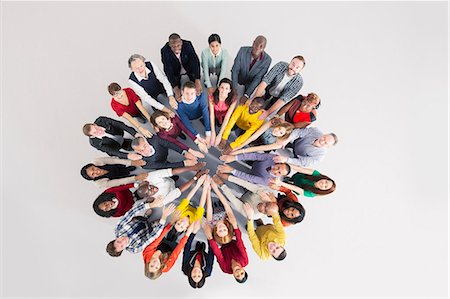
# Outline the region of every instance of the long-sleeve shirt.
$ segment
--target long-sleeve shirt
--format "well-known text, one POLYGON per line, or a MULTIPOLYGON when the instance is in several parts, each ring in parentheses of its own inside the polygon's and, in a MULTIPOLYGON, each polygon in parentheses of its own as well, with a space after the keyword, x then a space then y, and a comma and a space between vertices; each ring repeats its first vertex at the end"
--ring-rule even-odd
POLYGON ((226 127, 222 136, 223 139, 227 140, 235 124, 240 128, 246 131, 234 141, 230 145, 232 149, 242 144, 257 130, 264 124, 264 120, 258 120, 259 116, 264 112, 261 110, 253 114, 249 113, 249 105, 239 105, 234 111, 226 127))
POLYGON ((163 130, 165 129, 160 129, 158 133, 157 133, 159 137, 177 145, 184 150, 189 150, 189 147, 184 144, 178 140, 176 138, 183 132, 189 136, 194 142, 196 138, 190 130, 189 131, 177 115, 175 117, 171 119, 173 125, 171 129, 169 131, 163 130))
MULTIPOLYGON (((134 176, 130 176, 128 177, 117 179, 111 179, 105 178, 99 179, 94 181, 99 188, 108 188, 132 183, 135 181, 134 176)), ((110 165, 118 164, 126 166, 131 166, 131 160, 126 159, 122 159, 115 157, 99 157, 94 160, 93 163, 95 166, 99 166, 110 165)))
MULTIPOLYGON (((270 70, 264 77, 262 81, 270 85, 266 88, 270 89, 272 87, 276 88, 276 86, 282 82, 284 77, 287 73, 288 67, 288 63, 284 62, 279 62, 273 66, 270 70)), ((281 91, 277 96, 287 102, 294 98, 303 86, 303 81, 302 76, 298 73, 290 78, 288 82, 284 86, 281 91)))
POLYGON ((226 49, 221 48, 218 54, 214 56, 209 47, 202 51, 201 56, 201 62, 205 84, 209 88, 213 87, 210 80, 210 72, 220 69, 220 74, 218 74, 218 82, 224 78, 228 67, 228 53, 226 49))
POLYGON ((294 142, 294 154, 295 158, 289 158, 287 163, 296 165, 304 167, 307 167, 322 160, 327 152, 327 148, 320 148, 313 145, 314 142, 324 134, 318 129, 314 127, 306 127, 308 128, 296 129, 292 132, 290 137, 294 142))
POLYGON ((229 243, 222 245, 220 249, 217 243, 212 239, 208 241, 211 249, 212 249, 215 255, 220 267, 224 273, 233 274, 231 264, 232 258, 242 266, 240 267, 244 267, 248 265, 248 258, 245 246, 242 240, 241 232, 239 228, 234 229, 234 233, 236 237, 236 240, 233 240, 229 243))
POLYGON ((205 126, 205 132, 208 136, 210 134, 211 130, 207 97, 205 93, 200 94, 194 101, 194 102, 189 104, 183 101, 178 103, 178 107, 177 112, 181 120, 186 127, 190 130, 193 135, 198 136, 198 133, 193 126, 191 120, 194 120, 203 117, 203 121, 205 126))
MULTIPOLYGON (((281 199, 277 199, 277 204, 279 209, 279 213, 283 213, 282 209, 283 207, 284 202, 288 200, 291 200, 295 202, 299 202, 297 196, 289 189, 285 187, 280 187, 280 192, 285 194, 286 196, 286 198, 281 199)), ((293 224, 281 219, 281 222, 284 227, 290 226, 293 224)), ((304 212, 303 215, 302 217, 304 217, 304 212)))
POLYGON ((248 234, 253 248, 256 253, 261 259, 265 260, 269 259, 271 255, 268 248, 268 242, 274 242, 284 247, 286 240, 286 235, 282 224, 279 216, 280 215, 276 214, 272 216, 274 224, 269 224, 258 226, 255 231, 253 220, 247 220, 247 226, 248 234))
POLYGON ((115 198, 118 200, 118 204, 116 208, 116 212, 114 213, 113 217, 119 217, 124 215, 125 213, 131 209, 135 201, 134 200, 132 192, 131 193, 130 188, 132 188, 135 186, 132 184, 125 184, 127 185, 123 185, 110 188, 105 190, 104 193, 113 193, 115 194, 115 198))
POLYGON ((150 208, 150 204, 143 202, 132 209, 125 214, 121 219, 117 225, 115 231, 116 238, 123 236, 128 236, 129 240, 129 244, 127 245, 126 250, 132 253, 136 253, 141 252, 143 248, 160 236, 161 233, 166 220, 160 219, 159 223, 155 226, 150 233, 147 227, 146 227, 136 232, 134 232, 138 225, 142 225, 140 221, 133 219, 136 216, 143 211, 150 208))
MULTIPOLYGON (((157 239, 155 240, 149 245, 145 248, 142 254, 144 260, 144 264, 148 263, 153 255, 156 251, 161 242, 171 228, 171 224, 168 224, 164 229, 157 239)), ((176 261, 179 255, 183 249, 187 241, 188 237, 185 235, 179 242, 175 249, 173 250, 165 264, 165 266, 162 270, 162 272, 166 273, 172 268, 176 261)))
MULTIPOLYGON (((149 104, 153 107, 159 110, 163 110, 165 106, 160 103, 146 92, 143 87, 142 87, 131 79, 129 79, 128 82, 131 87, 134 91, 141 99, 149 104)), ((150 61, 152 68, 153 66, 153 71, 156 77, 162 84, 168 96, 173 96, 173 92, 172 87, 168 79, 164 73, 157 67, 157 65, 150 61)), ((135 72, 134 74, 139 81, 146 79, 136 74, 135 72)), ((146 68, 146 72, 147 76, 150 72, 150 69, 146 68)))
POLYGON ((172 173, 172 168, 162 169, 154 171, 148 173, 148 177, 146 179, 149 183, 151 185, 158 187, 158 192, 153 195, 155 197, 160 196, 164 196, 163 204, 165 205, 169 203, 178 198, 181 194, 180 189, 175 187, 175 182, 170 178, 173 174, 172 173))
POLYGON ((194 207, 190 205, 190 201, 186 198, 180 202, 176 209, 180 211, 180 219, 186 216, 190 217, 189 218, 189 223, 191 224, 197 220, 200 220, 201 223, 205 210, 204 207, 200 207, 194 208, 194 207))
POLYGON ((247 160, 251 161, 255 161, 252 166, 252 170, 251 174, 240 171, 236 169, 232 171, 232 174, 239 178, 250 182, 256 184, 267 186, 269 182, 270 178, 274 177, 267 169, 276 164, 273 159, 276 155, 265 153, 247 153, 243 154, 236 155, 236 161, 243 161, 247 160))

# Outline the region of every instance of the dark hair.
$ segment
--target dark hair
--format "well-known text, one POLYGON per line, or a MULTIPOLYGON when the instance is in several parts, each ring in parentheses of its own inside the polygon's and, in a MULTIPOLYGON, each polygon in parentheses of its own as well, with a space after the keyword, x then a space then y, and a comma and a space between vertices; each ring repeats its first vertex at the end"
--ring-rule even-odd
POLYGON ((307 65, 306 64, 304 57, 300 55, 298 55, 292 58, 293 59, 297 59, 303 62, 304 65, 303 68, 307 65))
POLYGON ((263 97, 257 97, 252 100, 261 105, 263 105, 265 101, 263 97))
POLYGON ((173 33, 169 35, 169 41, 173 41, 179 39, 181 39, 180 35, 176 33, 173 33))
POLYGON ((215 41, 217 41, 220 45, 221 43, 221 39, 219 35, 215 33, 214 33, 210 35, 208 39, 208 44, 210 44, 215 41))
MULTIPOLYGON (((233 84, 231 80, 227 78, 223 78, 219 83, 218 86, 219 86, 223 83, 229 84, 230 86, 230 92, 228 95, 228 96, 225 101, 226 105, 229 107, 232 103, 235 96, 235 91, 233 87, 233 84)), ((215 103, 216 105, 219 101, 219 90, 217 87, 213 94, 214 105, 215 103)))
POLYGON ((280 202, 279 211, 280 218, 285 222, 292 224, 300 223, 304 219, 305 215, 305 210, 303 206, 298 202, 296 202, 290 199, 285 195, 279 195, 277 201, 278 202, 280 202), (286 209, 290 208, 292 207, 299 211, 299 216, 295 218, 289 218, 285 215, 283 211, 286 209))
POLYGON ((136 138, 132 140, 131 145, 132 149, 133 148, 140 145, 141 141, 144 138, 142 137, 136 137, 136 138))
POLYGON ((157 125, 156 121, 156 118, 163 116, 170 120, 171 119, 168 113, 158 110, 157 110, 151 115, 150 120, 150 121, 154 127, 161 128, 157 125))
POLYGON ((115 198, 115 194, 114 193, 104 192, 101 194, 100 194, 94 202, 93 204, 93 208, 96 214, 102 217, 108 218, 113 216, 118 208, 114 209, 113 209, 109 211, 104 211, 99 208, 99 204, 104 203, 102 202, 113 200, 111 199, 115 198))
POLYGON ((202 288, 204 286, 206 278, 206 274, 204 270, 202 269, 201 268, 202 273, 202 277, 200 281, 199 282, 195 282, 190 275, 192 268, 191 268, 189 272, 187 273, 189 273, 188 277, 188 281, 191 286, 191 287, 196 288, 202 288))
POLYGON ((184 83, 182 87, 183 91, 186 87, 187 88, 195 89, 196 88, 195 83, 191 81, 188 81, 184 83))
POLYGON ((86 165, 82 167, 82 168, 80 172, 81 176, 85 179, 88 180, 92 180, 94 179, 87 175, 87 169, 92 166, 96 166, 94 164, 90 163, 86 165))
POLYGON ((285 165, 287 169, 287 173, 286 176, 290 174, 289 173, 291 172, 291 166, 289 164, 285 163, 283 164, 285 165))
POLYGON ((106 250, 109 255, 113 257, 118 257, 122 254, 123 250, 118 252, 118 251, 115 250, 114 244, 115 240, 111 240, 107 245, 106 250))
POLYGON ((240 280, 239 280, 235 278, 238 283, 245 283, 247 281, 248 275, 246 271, 244 269, 245 273, 245 276, 240 280))
POLYGON ((108 91, 110 94, 110 95, 114 96, 115 92, 119 91, 121 90, 121 86, 118 83, 114 82, 112 83, 108 86, 108 91))
POLYGON ((331 188, 327 190, 322 190, 314 186, 315 185, 311 186, 307 184, 301 184, 297 186, 303 189, 307 190, 317 195, 326 195, 331 193, 335 191, 336 185, 334 181, 335 180, 333 180, 327 176, 321 174, 316 176, 312 175, 297 173, 289 180, 292 184, 292 179, 294 179, 296 175, 300 175, 302 176, 306 179, 314 183, 323 179, 329 180, 333 183, 332 184, 331 188))
POLYGON ((91 129, 92 124, 93 125, 92 123, 87 123, 89 124, 85 124, 83 127, 83 134, 89 137, 92 136, 89 133, 91 129))
POLYGON ((272 256, 275 260, 280 261, 284 260, 286 258, 287 254, 286 249, 284 249, 280 254, 278 257, 272 256))

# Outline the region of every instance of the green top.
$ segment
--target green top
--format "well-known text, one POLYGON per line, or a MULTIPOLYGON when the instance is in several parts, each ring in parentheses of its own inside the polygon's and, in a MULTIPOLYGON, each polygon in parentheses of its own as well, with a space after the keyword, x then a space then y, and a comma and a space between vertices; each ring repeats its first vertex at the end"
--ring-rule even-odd
MULTIPOLYGON (((301 188, 305 185, 314 186, 314 182, 307 179, 305 174, 299 173, 297 173, 292 177, 295 185, 301 188)), ((304 196, 307 197, 313 197, 317 195, 308 190, 304 190, 304 196)), ((316 170, 314 170, 312 174, 312 176, 318 176, 321 174, 316 170)))

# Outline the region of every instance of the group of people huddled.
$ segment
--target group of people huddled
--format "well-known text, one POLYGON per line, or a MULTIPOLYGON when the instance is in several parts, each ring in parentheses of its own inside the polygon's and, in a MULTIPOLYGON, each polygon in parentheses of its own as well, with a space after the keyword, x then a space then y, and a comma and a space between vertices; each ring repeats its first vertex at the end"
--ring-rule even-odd
POLYGON ((83 126, 83 133, 88 137, 91 145, 109 156, 99 158, 81 168, 81 175, 106 190, 92 203, 95 213, 103 217, 121 217, 115 229, 115 238, 105 246, 108 254, 117 258, 125 250, 131 253, 142 253, 145 276, 154 280, 171 269, 182 252, 182 269, 193 289, 202 287, 207 277, 211 275, 215 258, 224 273, 232 274, 238 283, 244 283, 248 276, 245 268, 249 263, 247 251, 235 213, 239 213, 248 219, 246 229, 253 250, 263 260, 271 258, 280 261, 287 257, 285 228, 302 222, 306 212, 298 198, 321 196, 333 193, 337 185, 331 178, 314 169, 306 168, 322 160, 328 148, 338 143, 335 133, 323 134, 318 128, 309 126, 316 120, 321 101, 317 93, 299 94, 303 84, 301 73, 306 61, 302 56, 294 56, 290 62, 279 61, 271 69, 271 57, 265 51, 267 41, 264 36, 257 36, 251 47, 240 47, 231 69, 231 79, 227 78, 229 54, 222 46, 220 35, 212 34, 208 39, 209 47, 203 50, 199 59, 191 42, 174 33, 161 50, 163 71, 154 63, 137 54, 131 55, 128 62, 131 72, 125 89, 117 83, 110 83, 107 89, 112 98, 111 106, 118 116, 124 118, 128 123, 102 116, 83 126), (222 163, 214 174, 205 169, 206 162, 199 162, 212 147, 220 149, 222 163), (248 172, 237 170, 228 164, 235 161, 245 161, 250 164, 248 172), (226 181, 249 190, 239 196, 226 185, 226 181), (192 122, 199 119, 204 124, 205 132, 197 132, 192 122), (179 174, 192 172, 192 178, 180 184, 179 174), (179 161, 168 161, 169 150, 179 153, 179 161), (201 228, 205 233, 207 244, 195 237, 201 228), (145 108, 142 101, 152 106, 152 114, 145 108), (186 192, 186 196, 176 206, 174 202, 186 192), (162 211, 161 218, 150 221, 157 213, 162 211), (187 138, 192 140, 196 148, 188 146, 187 138), (194 197, 202 186, 200 200, 194 197), (232 130, 237 137, 229 141, 232 130), (266 215, 272 223, 263 223, 266 215))

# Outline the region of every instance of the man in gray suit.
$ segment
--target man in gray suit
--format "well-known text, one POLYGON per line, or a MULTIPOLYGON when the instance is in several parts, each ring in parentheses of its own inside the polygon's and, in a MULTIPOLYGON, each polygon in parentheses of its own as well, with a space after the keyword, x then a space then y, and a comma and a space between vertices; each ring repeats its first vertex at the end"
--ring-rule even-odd
POLYGON ((264 50, 266 46, 267 40, 265 37, 260 35, 254 41, 252 47, 241 47, 236 57, 231 71, 233 84, 235 89, 238 85, 244 85, 245 88, 242 102, 249 98, 264 76, 267 72, 271 63, 271 58, 264 50))

